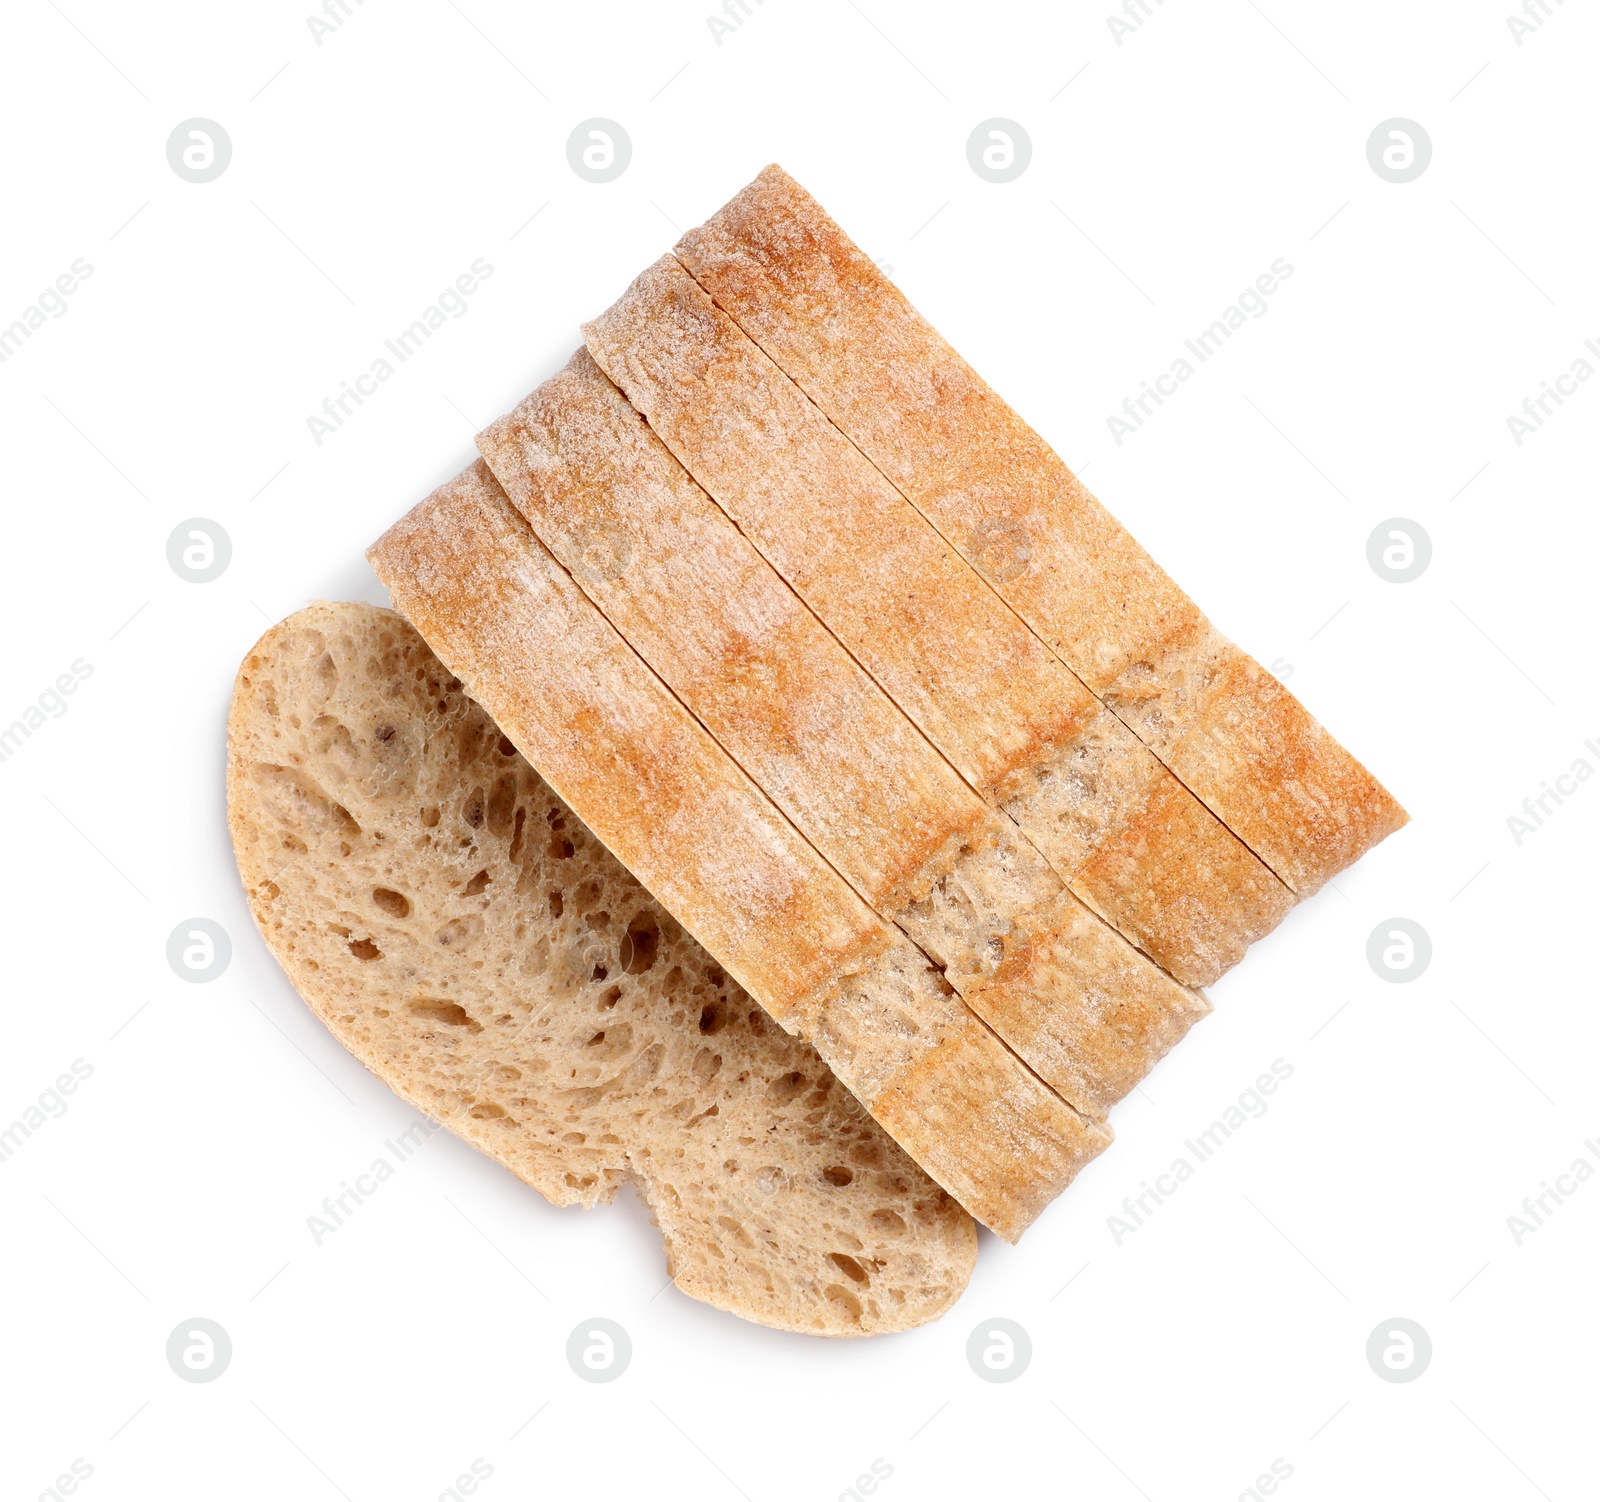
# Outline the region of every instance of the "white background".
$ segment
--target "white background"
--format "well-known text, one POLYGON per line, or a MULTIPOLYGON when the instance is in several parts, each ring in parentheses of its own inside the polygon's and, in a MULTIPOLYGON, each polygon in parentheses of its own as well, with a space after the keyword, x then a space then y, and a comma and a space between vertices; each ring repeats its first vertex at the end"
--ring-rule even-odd
POLYGON ((1596 381, 1518 447, 1505 419, 1598 340, 1594 8, 1568 3, 1517 45, 1500 1, 1170 0, 1117 44, 1102 4, 764 3, 718 46, 700 0, 598 6, 368 0, 318 46, 299 6, 13 0, 4 13, 2 324, 81 256, 93 274, 0 369, 7 544, 0 724, 82 657, 93 675, 0 769, 7 953, 0 1127, 80 1057, 94 1074, 0 1169, 0 1492, 31 1500, 81 1458, 85 1498, 437 1499, 480 1457, 494 1497, 840 1498, 876 1458, 893 1468, 877 1497, 1237 1498, 1281 1457, 1289 1499, 1592 1497, 1599 1182, 1586 1182, 1519 1246, 1506 1220, 1600 1136, 1593 942, 1598 779, 1517 844, 1506 820, 1600 738, 1594 659, 1596 381), (412 1116, 321 1029, 265 952, 242 902, 223 825, 223 720, 234 667, 260 631, 310 598, 382 598, 361 551, 393 518, 470 459, 472 434, 553 370, 629 278, 775 158, 795 173, 1231 635, 1276 671, 1406 804, 1416 821, 1297 912, 1214 990, 1216 1011, 1113 1117, 1119 1138, 1014 1250, 986 1236, 970 1292, 939 1324, 899 1337, 836 1344, 761 1330, 663 1289, 660 1242, 637 1204, 561 1213, 445 1133, 319 1248, 305 1219, 412 1116), (305 421, 479 256, 494 267, 468 308, 320 447, 305 421), (1120 447, 1105 420, 1280 256, 1294 273, 1228 347, 1120 447), (1106 1219, 1277 1058, 1293 1077, 1147 1224, 1117 1245, 1106 1219), (579 1383, 562 1356, 572 1326, 602 1314, 631 1332, 633 1366, 609 1386, 579 1383), (209 1386, 178 1382, 163 1357, 169 1330, 201 1315, 229 1330, 233 1365, 209 1386), (232 966, 212 985, 185 985, 164 960, 168 932, 202 914, 233 935, 232 966), (963 1354, 974 1325, 1000 1315, 1031 1332, 1032 1366, 1006 1386, 979 1382, 963 1354), (635 153, 621 179, 596 187, 568 169, 566 136, 591 115, 621 122, 635 153), (1027 173, 998 187, 968 169, 966 136, 991 115, 1020 121, 1034 142, 1027 173), (1411 1384, 1380 1382, 1364 1356, 1369 1331, 1401 1315, 1430 1332, 1432 1365, 1411 1384), (1367 135, 1393 115, 1421 122, 1435 147, 1425 175, 1395 186, 1368 168, 1367 135), (192 115, 222 123, 235 155, 220 179, 195 186, 167 166, 167 135, 192 115), (1366 963, 1368 933, 1396 915, 1428 930, 1434 959, 1417 981, 1388 985, 1366 963), (228 531, 234 559, 216 583, 186 583, 166 563, 167 534, 197 515, 228 531), (1368 533, 1396 515, 1428 531, 1434 560, 1415 583, 1385 583, 1366 563, 1368 533))

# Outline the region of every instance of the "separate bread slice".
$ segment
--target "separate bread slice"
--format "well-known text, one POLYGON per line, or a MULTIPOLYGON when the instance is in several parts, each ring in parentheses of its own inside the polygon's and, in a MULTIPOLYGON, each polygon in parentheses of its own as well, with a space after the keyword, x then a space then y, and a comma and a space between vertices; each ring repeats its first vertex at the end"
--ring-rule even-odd
POLYGON ((610 310, 584 328, 589 351, 686 469, 866 670, 988 803, 1012 817, 1078 896, 1181 981, 1209 985, 1288 912, 1293 895, 1138 743, 917 512, 669 255, 644 272, 610 310))
POLYGON ((865 1113, 809 1045, 784 1033, 584 827, 400 616, 367 604, 316 604, 270 629, 243 660, 228 724, 228 820, 250 908, 270 948, 314 1011, 348 1049, 401 1096, 490 1155, 556 1205, 596 1206, 633 1184, 662 1232, 670 1276, 689 1296, 774 1328, 831 1336, 904 1330, 940 1316, 961 1294, 975 1262, 974 1222, 865 1113))
POLYGON ((984 803, 855 662, 668 451, 582 348, 566 368, 478 437, 481 451, 511 500, 606 618, 864 900, 932 956, 969 1005, 1075 1108, 1098 1118, 1127 1093, 1209 1007, 1203 998, 1176 983, 1076 900, 1015 825, 984 803))
POLYGON ((1219 633, 1185 594, 1081 484, 1048 445, 976 374, 802 188, 773 164, 706 223, 682 237, 675 254, 707 292, 1098 695, 1294 891, 1305 896, 1406 822, 1404 810, 1272 675, 1219 633))
POLYGON ((442 660, 588 827, 779 1023, 807 1039, 888 1133, 971 1213, 1013 1240, 1110 1139, 1029 1071, 963 1003, 915 945, 876 916, 804 840, 627 645, 531 532, 481 460, 411 511, 371 548, 368 557, 400 608, 442 660))

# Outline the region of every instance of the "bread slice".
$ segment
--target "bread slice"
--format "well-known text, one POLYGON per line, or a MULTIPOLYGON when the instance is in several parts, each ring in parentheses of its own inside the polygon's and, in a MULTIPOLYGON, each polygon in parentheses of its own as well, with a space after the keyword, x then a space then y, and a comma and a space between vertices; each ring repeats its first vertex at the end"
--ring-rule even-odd
POLYGON ((716 301, 1083 680, 1294 891, 1305 896, 1408 820, 1400 806, 1276 679, 1225 638, 1074 476, 1054 452, 955 352, 803 189, 774 164, 675 248, 678 258, 716 301))
POLYGON ((686 1294, 759 1323, 805 1333, 849 1336, 905 1329, 938 1317, 960 1296, 975 1263, 974 1223, 862 1110, 809 1045, 782 1032, 581 824, 399 615, 366 604, 315 604, 267 631, 241 664, 229 720, 229 823, 249 904, 267 943, 314 1011, 364 1064, 419 1109, 450 1127, 558 1205, 597 1205, 632 1183, 662 1230, 670 1276, 686 1294))
POLYGON ((857 450, 668 255, 644 272, 613 307, 584 329, 590 351, 676 457, 867 671, 988 803, 1010 815, 1077 894, 1183 983, 1209 985, 1290 909, 1292 894, 1146 751, 857 450))
POLYGON ((582 348, 566 368, 479 437, 479 448, 514 504, 608 620, 865 901, 933 957, 965 1000, 1052 1086, 1083 1113, 1101 1118, 1209 1008, 1204 999, 1178 985, 1078 902, 1011 822, 985 804, 869 678, 670 454, 582 348))
POLYGON ((637 657, 534 536, 480 460, 398 522, 368 553, 376 572, 434 651, 588 827, 783 1027, 808 1038, 844 1083, 912 1157, 979 1219, 1012 1240, 1110 1139, 1028 1071, 960 1000, 919 950, 870 911, 637 657))

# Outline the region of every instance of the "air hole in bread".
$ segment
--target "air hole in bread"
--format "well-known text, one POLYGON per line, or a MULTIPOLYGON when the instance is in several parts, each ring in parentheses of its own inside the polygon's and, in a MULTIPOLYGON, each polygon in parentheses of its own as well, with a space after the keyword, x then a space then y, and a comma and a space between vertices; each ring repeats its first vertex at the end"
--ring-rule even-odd
POLYGON ((378 728, 375 732, 375 739, 381 743, 386 743, 392 741, 396 733, 395 727, 391 725, 385 725, 378 728))
POLYGON ((621 987, 614 984, 601 996, 599 1004, 601 1010, 607 1010, 614 1008, 622 993, 621 987))
POLYGON ((829 1254, 829 1259, 842 1271, 855 1282, 865 1284, 868 1280, 868 1273, 856 1259, 845 1254, 835 1252, 829 1254))
POLYGON ((606 966, 602 964, 595 965, 591 975, 591 980, 598 982, 606 979, 608 974, 608 970, 606 966))
POLYGON ((517 754, 515 746, 508 737, 502 735, 499 740, 498 745, 498 749, 501 755, 509 757, 517 754))
POLYGON ((702 1034, 712 1036, 721 1031, 726 1021, 726 1006, 720 998, 718 1000, 703 1007, 699 1021, 699 1029, 702 1034))
POLYGON ((708 1048, 702 1048, 697 1052, 692 1068, 693 1075, 702 1088, 709 1083, 721 1069, 723 1060, 721 1055, 708 1048))
POLYGON ((373 889, 372 898, 377 906, 394 918, 403 919, 409 916, 411 911, 411 904, 408 898, 398 891, 382 887, 373 889))
POLYGON ((552 836, 549 847, 549 854, 556 859, 569 859, 575 854, 575 846, 571 840, 563 836, 557 834, 552 836))
POLYGON ((791 1071, 773 1080, 768 1089, 768 1097, 778 1104, 786 1104, 805 1089, 808 1083, 806 1076, 801 1071, 791 1071))
POLYGON ((853 1319, 859 1321, 862 1311, 861 1302, 854 1294, 840 1285, 834 1284, 827 1286, 824 1291, 827 1299, 837 1305, 853 1319))
POLYGON ((475 914, 453 920, 441 927, 436 936, 436 940, 442 947, 464 948, 480 936, 483 926, 483 919, 475 914))
MULTIPOLYGON (((473 1106, 468 1114, 473 1118, 479 1120, 486 1120, 502 1118, 509 1119, 504 1108, 495 1103, 485 1102, 473 1106)), ((512 1126, 517 1124, 511 1121, 512 1126)))
POLYGON ((593 1034, 587 1041, 585 1046, 592 1047, 602 1044, 605 1040, 606 1036, 605 1030, 601 1030, 593 1034))
POLYGON ((503 837, 510 832, 516 804, 517 782, 514 772, 506 772, 497 779, 487 806, 487 815, 490 832, 498 837, 503 837))
POLYGON ((891 1238, 898 1238, 904 1235, 907 1228, 904 1219, 896 1212, 885 1207, 873 1211, 870 1218, 873 1229, 883 1236, 891 1238))
POLYGON ((350 941, 349 948, 352 955, 363 962, 371 961, 381 957, 381 950, 371 939, 359 939, 350 941))
POLYGON ((474 829, 480 828, 485 821, 485 793, 483 787, 474 787, 463 805, 462 816, 467 825, 474 829))
POLYGON ((469 881, 463 889, 461 895, 467 897, 478 895, 489 885, 491 880, 487 869, 480 869, 469 881))
POLYGON ((484 1030, 459 1004, 434 999, 418 999, 407 1004, 407 1011, 423 1020, 454 1027, 462 1027, 475 1034, 484 1030))
POLYGON ((652 968, 656 960, 660 937, 659 929, 650 915, 641 915, 631 921, 623 937, 620 954, 620 962, 626 974, 638 974, 646 972, 652 968))
POLYGON ((852 1170, 842 1165, 833 1165, 823 1170, 821 1175, 824 1180, 835 1187, 844 1187, 853 1182, 854 1174, 852 1170))
POLYGON ((513 830, 513 835, 508 854, 509 859, 513 862, 517 861, 522 847, 523 837, 523 829, 527 811, 520 807, 515 810, 513 830))
POLYGON ((550 915, 555 918, 561 917, 564 909, 564 901, 562 891, 553 888, 548 895, 548 903, 550 915))
POLYGON ((440 810, 436 805, 422 808, 419 815, 424 828, 434 828, 440 821, 440 810))

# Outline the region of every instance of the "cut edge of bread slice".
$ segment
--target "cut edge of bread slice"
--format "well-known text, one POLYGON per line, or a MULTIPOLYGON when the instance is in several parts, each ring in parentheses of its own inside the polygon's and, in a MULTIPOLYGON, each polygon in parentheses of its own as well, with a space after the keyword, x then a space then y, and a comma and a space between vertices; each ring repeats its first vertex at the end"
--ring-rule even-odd
POLYGON ((1076 897, 1009 819, 983 802, 680 464, 583 347, 565 367, 478 436, 479 450, 513 505, 600 613, 861 898, 932 958, 969 1006, 1043 1079, 1082 1113, 1100 1120, 1210 1008, 1204 998, 1175 982, 1076 897))
POLYGON ((1111 1139, 1110 1129, 1082 1115, 1021 1061, 961 999, 923 953, 875 914, 788 821, 621 637, 534 534, 481 459, 419 503, 368 550, 369 560, 400 610, 589 828, 784 1028, 810 1040, 841 1081, 924 1169, 982 1223, 1013 1242, 1111 1139))
POLYGON ((975 1225, 839 1084, 812 1046, 782 1031, 578 820, 400 615, 371 605, 317 603, 271 628, 242 661, 228 721, 228 819, 247 900, 268 946, 314 1012, 366 1067, 414 1106, 485 1152, 556 1205, 597 1205, 631 1182, 662 1232, 670 1274, 689 1296, 774 1329, 838 1337, 893 1332, 934 1320, 959 1298, 975 1264, 975 1225))

